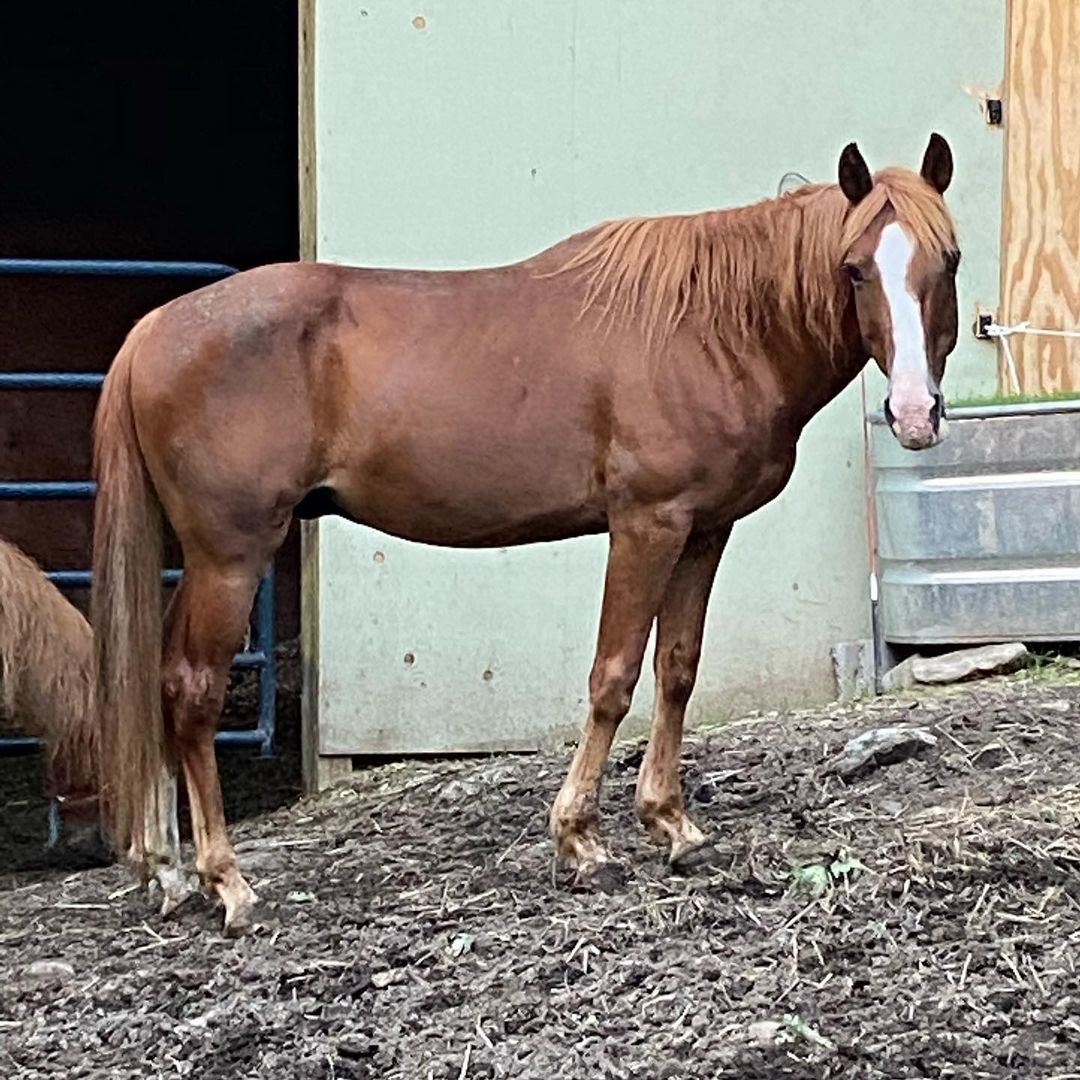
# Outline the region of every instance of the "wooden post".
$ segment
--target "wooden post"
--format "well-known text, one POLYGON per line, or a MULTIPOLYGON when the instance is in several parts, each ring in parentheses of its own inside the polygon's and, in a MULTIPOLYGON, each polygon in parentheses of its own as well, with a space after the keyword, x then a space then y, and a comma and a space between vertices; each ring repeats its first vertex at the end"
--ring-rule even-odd
MULTIPOLYGON (((1002 249, 1002 309, 998 321, 1009 326, 1027 319, 1033 327, 1080 331, 1080 4, 1075 0, 1010 0, 1004 121, 1006 132, 1002 249)), ((1023 393, 1080 390, 1080 339, 1017 335, 1010 339, 1023 393)), ((999 373, 1001 387, 1010 388, 1004 367, 999 373)))
POLYGON ((298 90, 299 112, 299 224, 300 254, 302 259, 313 260, 317 257, 315 156, 316 152, 315 123, 315 0, 299 0, 299 83, 298 90))
MULTIPOLYGON (((319 573, 317 522, 312 521, 301 524, 301 637, 302 683, 301 737, 303 781, 305 790, 311 792, 322 790, 337 778, 336 773, 329 774, 319 755, 317 666, 319 653, 319 616, 318 607, 319 573)), ((316 0, 299 0, 299 83, 298 88, 299 116, 299 222, 300 256, 305 260, 317 259, 317 195, 315 171, 316 140, 315 135, 315 36, 316 0)))

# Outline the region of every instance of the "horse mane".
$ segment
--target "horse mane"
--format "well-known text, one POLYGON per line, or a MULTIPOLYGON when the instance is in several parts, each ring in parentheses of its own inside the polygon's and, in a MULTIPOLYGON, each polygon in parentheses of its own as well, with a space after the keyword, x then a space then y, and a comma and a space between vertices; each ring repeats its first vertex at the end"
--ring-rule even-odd
POLYGON ((79 786, 94 784, 98 746, 94 708, 93 637, 88 621, 58 590, 35 563, 16 546, 0 538, 0 709, 10 720, 19 720, 46 740, 51 762, 59 764, 70 781, 79 786))
POLYGON ((583 310, 597 309, 608 321, 639 319, 647 342, 666 341, 690 311, 703 313, 724 340, 750 340, 777 326, 791 332, 807 331, 826 351, 833 353, 842 343, 841 317, 850 292, 839 270, 844 254, 884 208, 890 207, 918 246, 939 251, 955 246, 954 224, 939 194, 918 174, 896 167, 877 172, 871 192, 853 208, 837 185, 807 185, 746 207, 689 214, 630 218, 605 223, 579 236, 583 244, 559 269, 583 271, 588 278, 583 310))

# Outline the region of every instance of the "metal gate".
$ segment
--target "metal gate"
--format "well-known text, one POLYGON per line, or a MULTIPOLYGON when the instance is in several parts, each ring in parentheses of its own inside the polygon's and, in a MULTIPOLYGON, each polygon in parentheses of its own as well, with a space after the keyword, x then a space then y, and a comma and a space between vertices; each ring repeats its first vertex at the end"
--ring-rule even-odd
MULTIPOLYGON (((264 756, 272 753, 275 717, 274 614, 273 567, 259 584, 253 611, 251 645, 234 658, 234 667, 258 670, 259 684, 259 709, 257 725, 251 729, 222 731, 217 734, 217 745, 254 747, 264 756)), ((115 260, 0 259, 0 276, 99 276, 125 278, 171 277, 217 280, 237 272, 234 267, 210 262, 115 260)), ((67 481, 0 481, 0 500, 17 501, 89 499, 94 497, 96 485, 88 480, 67 481)), ((101 374, 69 372, 0 372, 0 390, 99 390, 104 380, 101 374)), ((84 587, 90 584, 91 571, 84 569, 47 571, 47 576, 61 588, 84 587)), ((27 736, 0 737, 0 755, 31 751, 39 745, 39 739, 27 736)), ((50 838, 57 836, 58 821, 54 799, 50 812, 50 838)), ((172 567, 163 571, 163 582, 176 583, 182 571, 172 567)))

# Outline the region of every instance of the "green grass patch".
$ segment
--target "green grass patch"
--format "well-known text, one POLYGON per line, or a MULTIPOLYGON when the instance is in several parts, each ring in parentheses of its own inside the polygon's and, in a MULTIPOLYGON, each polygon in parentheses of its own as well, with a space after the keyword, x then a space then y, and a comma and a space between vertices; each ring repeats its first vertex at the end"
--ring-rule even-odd
MULTIPOLYGON (((1032 648, 1029 664, 1011 677, 1018 681, 1057 684, 1075 684, 1080 682, 1080 658, 1060 652, 1040 651, 1037 646, 1032 648)), ((1069 648, 1070 653, 1075 652, 1075 648, 1069 648)))

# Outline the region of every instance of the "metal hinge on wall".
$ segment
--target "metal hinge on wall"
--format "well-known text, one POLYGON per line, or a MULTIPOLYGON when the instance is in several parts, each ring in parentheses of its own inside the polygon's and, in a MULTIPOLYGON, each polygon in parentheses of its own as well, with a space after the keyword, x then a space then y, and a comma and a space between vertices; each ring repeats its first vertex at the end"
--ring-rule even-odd
POLYGON ((1003 101, 999 98, 988 98, 985 103, 985 110, 986 120, 989 125, 998 126, 1003 123, 1003 101))

